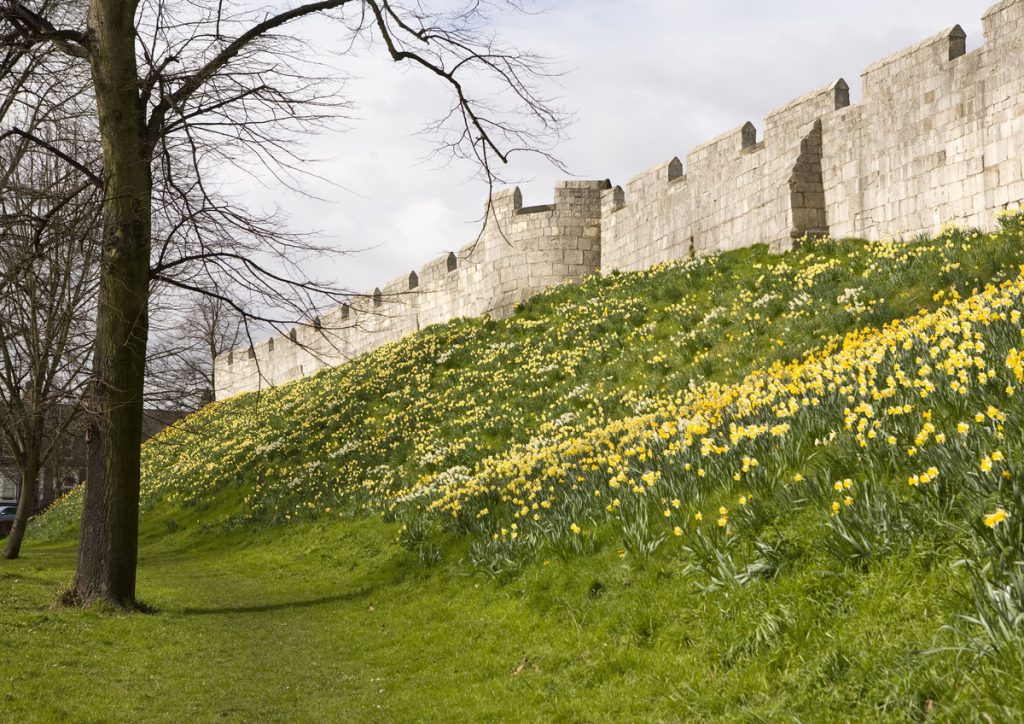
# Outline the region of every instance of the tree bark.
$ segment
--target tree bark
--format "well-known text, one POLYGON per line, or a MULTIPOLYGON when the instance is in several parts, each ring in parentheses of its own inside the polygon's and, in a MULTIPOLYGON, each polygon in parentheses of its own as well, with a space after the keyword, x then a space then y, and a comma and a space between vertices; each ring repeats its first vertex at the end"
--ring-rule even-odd
POLYGON ((37 497, 38 480, 41 467, 41 454, 42 430, 37 428, 32 431, 25 450, 25 463, 23 467, 21 484, 19 494, 19 500, 15 520, 5 546, 4 557, 9 560, 17 559, 20 554, 20 550, 29 519, 34 511, 35 502, 37 497))
POLYGON ((94 417, 89 451, 91 456, 82 519, 78 560, 72 595, 81 606, 101 599, 121 607, 135 607, 139 490, 144 378, 148 329, 149 264, 150 260, 152 175, 145 134, 145 108, 139 94, 134 25, 137 0, 92 0, 88 18, 91 66, 104 159, 104 231, 94 363, 94 378, 89 404, 94 417))

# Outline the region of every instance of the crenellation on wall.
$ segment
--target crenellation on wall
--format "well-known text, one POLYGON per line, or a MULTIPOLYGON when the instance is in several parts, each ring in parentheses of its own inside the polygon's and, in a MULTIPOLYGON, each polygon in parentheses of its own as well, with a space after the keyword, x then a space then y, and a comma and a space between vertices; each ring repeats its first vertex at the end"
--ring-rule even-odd
POLYGON ((523 206, 522 195, 518 187, 497 190, 491 194, 490 198, 485 205, 485 217, 489 219, 496 218, 500 219, 512 217, 520 211, 523 206))
POLYGON ((769 112, 765 118, 765 143, 788 142, 794 130, 812 123, 828 113, 850 105, 849 86, 842 77, 828 85, 813 91, 769 112))
POLYGON ((253 359, 237 353, 221 356, 214 365, 218 399, 283 383, 341 363, 432 324, 459 317, 486 314, 501 316, 510 314, 516 304, 545 289, 566 281, 577 281, 599 269, 602 195, 612 185, 606 181, 564 181, 556 185, 553 204, 525 206, 519 188, 496 190, 485 206, 485 220, 479 237, 456 251, 443 254, 418 269, 399 276, 363 295, 357 295, 321 316, 318 330, 311 324, 297 326, 295 342, 287 334, 275 336, 273 350, 265 343, 255 346, 253 359))
POLYGON ((940 82, 940 71, 947 69, 962 53, 955 55, 954 50, 965 46, 966 33, 958 25, 947 29, 915 45, 894 54, 865 68, 861 75, 863 102, 890 102, 904 94, 908 86, 922 86, 924 91, 935 90, 940 82))
POLYGON ((449 269, 449 256, 455 259, 457 269, 458 258, 453 251, 429 261, 419 269, 419 277, 421 284, 425 287, 444 283, 447 279, 452 270, 449 269))
POLYGON ((1021 35, 1024 3, 1014 0, 996 5, 985 15, 985 44, 970 53, 960 52, 966 37, 959 25, 865 70, 865 96, 856 115, 846 118, 824 118, 824 180, 831 232, 835 235, 860 236, 873 239, 936 232, 944 223, 953 222, 988 228, 997 211, 1024 201, 1019 143, 1024 129, 1021 124, 1024 102, 1020 70, 1022 59, 1021 35))
POLYGON ((957 24, 949 34, 948 60, 952 61, 967 54, 967 33, 957 24))
POLYGON ((690 150, 684 173, 668 184, 666 171, 671 161, 653 168, 629 180, 624 193, 606 197, 602 223, 602 271, 643 269, 660 262, 700 254, 709 254, 767 241, 775 251, 784 251, 806 233, 822 233, 828 227, 822 210, 824 190, 820 178, 821 130, 813 125, 823 116, 849 106, 849 85, 842 78, 775 109, 766 116, 764 138, 757 142, 756 127, 748 122, 690 150))
POLYGON ((559 182, 551 204, 524 206, 519 188, 495 190, 485 205, 484 222, 478 238, 364 294, 306 324, 262 342, 219 357, 214 364, 218 399, 313 374, 427 326, 462 316, 509 314, 519 302, 558 283, 578 280, 595 271, 646 269, 657 263, 765 243, 775 252, 789 250, 805 236, 861 237, 873 240, 937 232, 947 222, 987 228, 999 210, 1024 204, 1024 0, 1003 0, 989 9, 983 19, 985 42, 971 53, 959 24, 868 66, 862 73, 863 100, 851 105, 849 85, 841 78, 766 113, 762 139, 750 121, 691 149, 683 162, 676 156, 615 186, 606 180, 559 182))
POLYGON ((685 165, 688 173, 692 172, 695 168, 712 166, 721 159, 732 158, 743 150, 756 144, 756 127, 749 121, 694 147, 687 155, 685 165))
POLYGON ((672 182, 681 180, 685 180, 685 174, 682 162, 678 157, 674 157, 668 161, 665 172, 667 181, 672 182))

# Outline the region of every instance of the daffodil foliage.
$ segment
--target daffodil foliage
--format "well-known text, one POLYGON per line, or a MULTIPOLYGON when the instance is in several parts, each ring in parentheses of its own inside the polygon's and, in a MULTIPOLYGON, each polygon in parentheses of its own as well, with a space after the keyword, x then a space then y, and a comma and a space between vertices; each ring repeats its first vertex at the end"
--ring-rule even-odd
MULTIPOLYGON (((661 266, 642 273, 598 275, 533 299, 508 320, 467 319, 435 326, 311 378, 209 406, 145 445, 143 509, 194 510, 206 527, 286 522, 326 515, 377 514, 405 522, 402 539, 412 547, 436 537, 468 538, 472 562, 492 570, 514 567, 546 550, 581 555, 605 547, 638 559, 672 549, 687 560, 700 586, 732 585, 778 573, 783 557, 775 530, 789 517, 816 520, 822 545, 843 565, 861 566, 920 537, 948 536, 975 548, 980 566, 992 554, 1002 561, 1019 519, 1024 530, 1024 497, 1016 484, 1024 456, 1023 407, 1024 218, 1006 214, 995 234, 950 228, 937 237, 910 242, 806 241, 793 253, 772 257, 761 247, 661 266)), ((43 532, 69 525, 77 507, 74 495, 44 519, 43 532)))

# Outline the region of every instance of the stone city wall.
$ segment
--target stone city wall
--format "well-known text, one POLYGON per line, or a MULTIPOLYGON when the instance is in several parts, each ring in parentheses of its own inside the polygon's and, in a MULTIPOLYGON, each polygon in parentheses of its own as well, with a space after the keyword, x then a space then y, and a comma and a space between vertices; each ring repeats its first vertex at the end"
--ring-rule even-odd
POLYGON ((419 270, 393 280, 330 311, 318 319, 253 346, 219 356, 215 364, 216 398, 222 399, 313 374, 324 366, 334 366, 429 325, 460 317, 490 314, 497 317, 509 315, 517 303, 559 283, 579 280, 600 268, 600 230, 601 192, 611 185, 606 181, 564 181, 556 185, 554 204, 524 208, 519 188, 495 192, 485 210, 486 221, 478 239, 460 249, 433 260, 419 270))
POLYGON ((594 271, 642 270, 656 263, 764 243, 781 253, 807 234, 878 239, 937 232, 947 222, 990 228, 998 211, 1024 203, 1024 0, 1004 0, 985 13, 983 46, 967 54, 965 32, 957 26, 873 64, 862 73, 863 100, 851 106, 848 85, 841 79, 767 114, 762 141, 750 122, 691 150, 684 163, 676 157, 631 179, 624 187, 598 181, 560 182, 553 205, 524 208, 518 188, 493 195, 479 240, 327 313, 323 318, 245 350, 219 357, 215 366, 218 399, 294 379, 337 364, 430 324, 476 314, 508 315, 516 303, 562 281, 575 281, 594 271))
POLYGON ((1024 8, 1022 0, 1009 0, 992 7, 984 17, 984 45, 971 53, 965 53, 965 34, 958 26, 870 66, 863 74, 863 102, 823 118, 824 153, 822 162, 827 214, 832 235, 875 239, 936 231, 948 222, 988 228, 999 210, 1019 204, 1024 198, 1024 8))
POLYGON ((640 270, 659 262, 767 242, 775 251, 789 250, 800 236, 829 233, 833 236, 877 239, 937 232, 945 222, 985 227, 992 225, 996 212, 1024 201, 1023 147, 1024 139, 1024 1, 1007 0, 992 7, 984 17, 984 45, 967 54, 966 35, 959 25, 869 66, 862 74, 863 101, 850 106, 849 87, 842 79, 770 113, 765 121, 763 141, 757 142, 757 130, 750 122, 691 151, 684 166, 677 157, 603 194, 602 270, 640 270))

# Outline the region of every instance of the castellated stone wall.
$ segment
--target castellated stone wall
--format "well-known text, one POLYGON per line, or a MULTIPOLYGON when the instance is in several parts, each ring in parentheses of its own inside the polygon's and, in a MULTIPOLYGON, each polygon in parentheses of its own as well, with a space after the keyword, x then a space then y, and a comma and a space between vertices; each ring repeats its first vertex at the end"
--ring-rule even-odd
POLYGON ((767 114, 761 140, 750 122, 692 149, 683 161, 676 157, 613 188, 607 181, 560 182, 552 205, 524 208, 518 188, 493 195, 479 240, 383 286, 292 332, 217 359, 215 367, 217 399, 310 375, 426 326, 461 316, 508 314, 517 302, 558 283, 577 280, 594 271, 641 270, 660 262, 766 243, 776 252, 788 250, 805 234, 882 239, 937 232, 945 222, 990 228, 998 211, 1024 203, 1024 0, 1003 0, 984 15, 984 44, 967 54, 965 33, 957 26, 873 64, 862 73, 862 101, 851 106, 848 85, 841 79, 767 114))
POLYGON ((639 270, 664 261, 762 243, 777 251, 788 250, 800 236, 828 233, 834 236, 879 239, 937 232, 945 222, 991 227, 997 211, 1024 202, 1024 0, 1006 0, 990 8, 984 17, 984 45, 966 54, 966 33, 957 26, 869 66, 862 74, 862 101, 850 106, 848 86, 842 79, 770 113, 765 119, 763 140, 758 142, 756 129, 751 122, 690 151, 684 165, 677 157, 604 193, 602 223, 602 270, 639 270))
POLYGON ((824 145, 822 166, 827 214, 832 235, 876 238, 936 231, 944 223, 952 222, 989 228, 998 210, 1021 204, 1024 194, 1024 1, 1008 0, 991 8, 984 17, 984 45, 971 53, 965 53, 965 34, 958 26, 874 64, 862 73, 863 102, 822 118, 824 145))
POLYGON ((426 326, 460 317, 488 314, 498 317, 509 315, 516 304, 561 282, 579 280, 600 268, 600 234, 601 192, 611 186, 608 181, 568 181, 557 183, 553 205, 524 207, 519 188, 495 192, 485 210, 485 223, 478 239, 368 293, 357 296, 318 319, 253 346, 219 356, 215 363, 216 398, 223 399, 242 392, 263 389, 315 373, 324 366, 334 366, 426 326))
POLYGON ((602 224, 602 270, 642 270, 658 262, 723 251, 764 242, 781 251, 790 247, 792 239, 808 233, 824 233, 828 230, 822 209, 824 197, 821 177, 822 117, 849 103, 849 88, 842 80, 832 85, 807 95, 771 113, 766 119, 764 141, 757 141, 755 127, 750 122, 691 150, 684 165, 677 157, 630 180, 624 188, 618 186, 604 193, 602 224))

